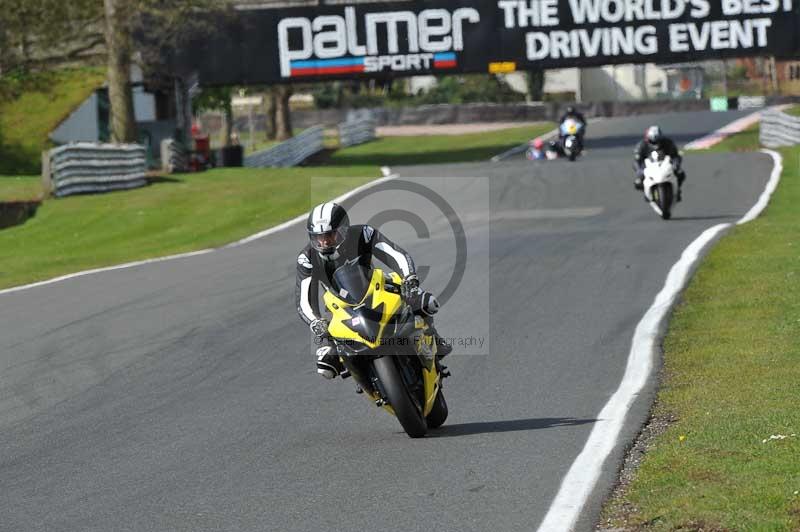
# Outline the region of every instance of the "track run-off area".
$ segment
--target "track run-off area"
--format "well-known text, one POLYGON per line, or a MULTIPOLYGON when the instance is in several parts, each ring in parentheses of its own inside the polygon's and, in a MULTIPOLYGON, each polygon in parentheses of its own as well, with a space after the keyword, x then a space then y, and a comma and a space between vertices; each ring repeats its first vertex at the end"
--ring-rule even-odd
MULTIPOLYGON (((443 386, 451 411, 446 425, 420 441, 407 438, 396 421, 354 393, 351 381, 324 381, 316 375, 309 332, 295 314, 295 259, 307 236, 300 223, 244 244, 199 255, 77 277, 0 295, 0 530, 151 530, 372 530, 522 531, 539 527, 625 373, 635 331, 686 248, 710 227, 738 222, 760 200, 774 167, 771 156, 758 153, 686 154, 684 198, 669 222, 661 221, 633 188, 632 152, 646 127, 656 123, 681 146, 744 115, 709 112, 601 120, 589 124, 586 154, 578 161, 529 162, 521 156, 503 162, 394 168, 398 181, 422 185, 444 198, 463 228, 467 246, 463 277, 436 320, 443 337, 484 340, 445 359, 453 375, 443 386)), ((424 199, 368 189, 347 200, 354 224, 388 211, 417 213, 427 228, 421 234, 412 223, 391 221, 381 228, 426 267, 425 288, 444 292, 456 264, 452 220, 424 199)), ((653 370, 628 411, 585 501, 576 498, 576 530, 590 530, 614 482, 626 447, 645 421, 656 387, 653 370)))

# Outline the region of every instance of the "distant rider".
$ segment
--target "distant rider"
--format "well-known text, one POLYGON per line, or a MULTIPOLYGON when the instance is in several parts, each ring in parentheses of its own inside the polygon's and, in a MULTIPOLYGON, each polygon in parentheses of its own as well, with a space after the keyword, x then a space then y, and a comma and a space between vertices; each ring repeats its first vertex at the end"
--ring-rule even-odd
POLYGON ((681 188, 686 177, 685 172, 681 169, 682 158, 675 143, 669 138, 663 135, 661 128, 655 125, 647 129, 643 140, 638 143, 634 151, 634 155, 636 176, 634 184, 637 190, 643 190, 643 182, 645 162, 653 152, 661 152, 662 154, 670 157, 679 186, 677 197, 677 201, 681 201, 681 188))
POLYGON ((563 114, 559 120, 559 125, 564 123, 567 119, 572 118, 581 123, 584 127, 584 132, 586 127, 586 120, 583 114, 578 111, 572 106, 568 106, 563 114))
MULTIPOLYGON (((583 114, 578 111, 572 106, 568 106, 565 111, 563 115, 559 118, 559 126, 563 124, 566 120, 571 118, 575 120, 583 126, 579 131, 577 135, 582 146, 583 145, 583 141, 587 127, 587 123, 585 118, 583 114)), ((565 135, 559 135, 562 137, 565 135)))
POLYGON ((537 138, 529 142, 529 147, 527 156, 529 160, 542 160, 546 158, 544 146, 544 142, 541 137, 537 137, 537 138))
MULTIPOLYGON (((373 256, 379 260, 403 278, 401 290, 404 299, 412 308, 415 314, 423 316, 433 328, 432 316, 438 312, 439 304, 433 294, 420 289, 414 263, 408 253, 385 237, 376 229, 368 225, 351 225, 346 210, 336 203, 328 202, 316 206, 310 213, 307 220, 307 231, 310 241, 297 258, 296 302, 299 315, 309 326, 321 346, 317 350, 317 372, 325 378, 333 379, 344 370, 333 345, 328 338, 328 321, 322 317, 319 307, 319 283, 325 288, 331 288, 331 280, 336 269, 355 259, 362 267, 371 268, 373 256)), ((442 340, 434 330, 439 356, 444 357, 452 351, 452 347, 442 340)))

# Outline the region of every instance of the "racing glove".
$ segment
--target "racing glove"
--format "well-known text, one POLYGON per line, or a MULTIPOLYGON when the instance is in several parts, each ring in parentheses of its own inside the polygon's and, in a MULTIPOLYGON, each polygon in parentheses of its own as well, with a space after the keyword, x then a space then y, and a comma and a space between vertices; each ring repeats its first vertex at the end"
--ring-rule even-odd
POLYGON ((316 319, 310 323, 309 327, 312 332, 317 339, 323 338, 327 336, 329 324, 327 320, 323 319, 316 319))
POLYGON ((401 288, 401 294, 404 300, 409 301, 413 299, 420 291, 420 283, 417 274, 410 274, 404 278, 401 288))
POLYGON ((420 294, 420 299, 418 304, 423 313, 430 317, 436 314, 440 310, 440 305, 438 301, 434 295, 429 292, 423 291, 420 294))

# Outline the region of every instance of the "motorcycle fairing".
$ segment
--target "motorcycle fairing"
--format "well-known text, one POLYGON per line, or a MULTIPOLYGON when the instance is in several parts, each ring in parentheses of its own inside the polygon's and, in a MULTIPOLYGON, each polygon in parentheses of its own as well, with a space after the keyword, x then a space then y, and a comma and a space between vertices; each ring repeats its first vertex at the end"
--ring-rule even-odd
MULTIPOLYGON (((369 289, 361 300, 356 304, 350 304, 330 291, 325 292, 323 299, 327 309, 331 312, 332 316, 328 331, 334 338, 345 341, 361 343, 373 349, 380 346, 390 320, 403 306, 402 296, 395 290, 387 288, 386 281, 383 271, 375 268, 371 277, 369 289)), ((393 272, 390 280, 398 285, 401 281, 399 275, 393 272)))
POLYGON ((581 126, 578 121, 572 118, 568 118, 561 124, 560 128, 562 135, 576 135, 581 128, 581 126))
MULTIPOLYGON (((427 416, 431 412, 440 388, 441 378, 435 362, 437 347, 430 329, 423 318, 416 316, 407 316, 403 311, 404 304, 398 288, 403 281, 397 273, 392 272, 387 280, 382 270, 376 268, 372 274, 368 291, 358 303, 348 303, 328 289, 322 297, 326 307, 332 315, 328 331, 333 338, 346 344, 361 344, 370 349, 378 349, 385 338, 397 335, 406 323, 411 327, 411 323, 406 318, 413 318, 413 327, 408 331, 414 342, 414 349, 421 364, 424 401, 423 415, 427 416)), ((374 390, 364 389, 368 396, 374 400, 379 399, 374 390)), ((394 415, 391 406, 387 404, 382 407, 394 415)))

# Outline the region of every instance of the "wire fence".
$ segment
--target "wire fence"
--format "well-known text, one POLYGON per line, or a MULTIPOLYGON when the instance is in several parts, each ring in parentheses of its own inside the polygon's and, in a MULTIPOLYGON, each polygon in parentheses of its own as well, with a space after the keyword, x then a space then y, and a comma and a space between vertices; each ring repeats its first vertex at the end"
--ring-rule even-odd
MULTIPOLYGON (((244 159, 244 166, 253 168, 270 167, 290 167, 298 165, 324 149, 324 126, 314 126, 291 139, 249 156, 244 159)), ((370 118, 347 121, 338 125, 339 147, 343 148, 368 142, 376 138, 376 122, 370 118)))
POLYGON ((301 163, 324 148, 324 129, 320 126, 315 126, 304 131, 296 137, 267 149, 244 158, 244 166, 253 168, 272 167, 292 167, 301 163))

